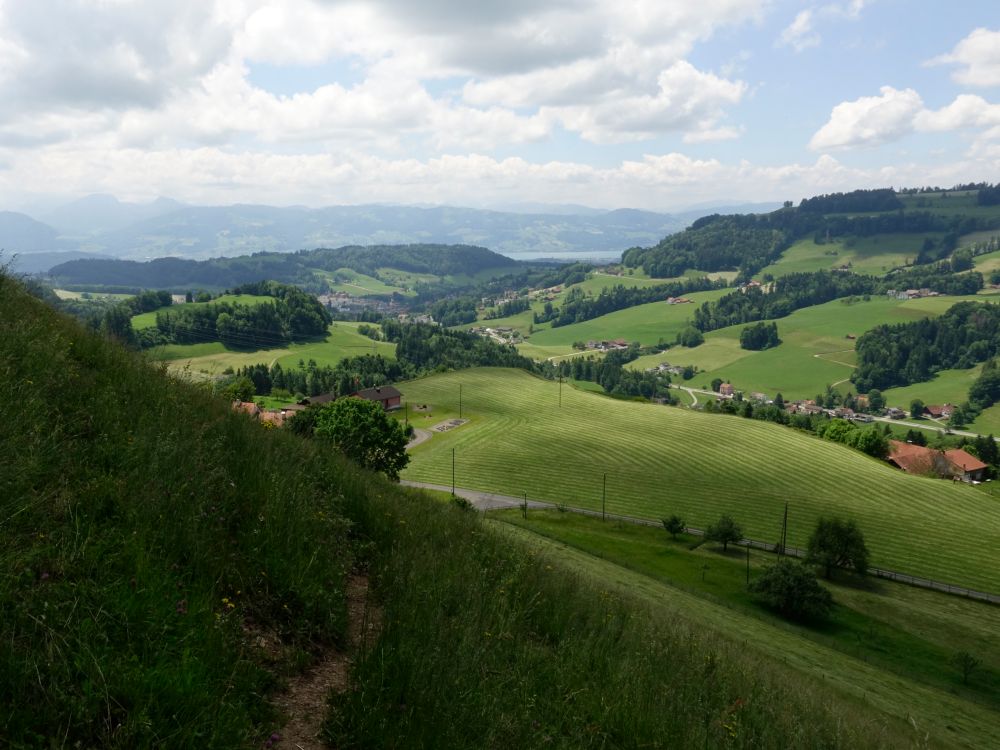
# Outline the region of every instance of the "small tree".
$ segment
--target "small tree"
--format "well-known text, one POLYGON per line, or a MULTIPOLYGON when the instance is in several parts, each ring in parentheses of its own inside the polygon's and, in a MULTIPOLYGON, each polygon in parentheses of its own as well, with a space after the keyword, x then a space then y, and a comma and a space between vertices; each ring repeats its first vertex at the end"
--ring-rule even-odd
POLYGON ((785 403, 782 395, 779 391, 776 395, 773 401, 773 404, 776 408, 783 409, 785 408, 785 403))
POLYGON ((662 519, 662 523, 666 531, 671 534, 672 538, 676 539, 678 534, 683 533, 686 528, 686 523, 682 518, 675 514, 667 518, 662 519))
POLYGON ((969 679, 974 672, 981 666, 981 661, 968 652, 963 650, 956 653, 952 658, 952 664, 961 672, 963 680, 963 684, 968 684, 969 679))
POLYGON ((715 377, 711 382, 711 390, 718 393, 720 389, 723 382, 722 378, 715 377))
POLYGON ((915 399, 911 401, 910 408, 910 414, 913 419, 921 419, 924 412, 925 405, 923 401, 919 399, 915 399))
POLYGON ((808 542, 806 562, 823 568, 825 578, 830 578, 834 568, 850 568, 860 575, 866 574, 869 554, 862 534, 854 521, 845 521, 835 518, 827 519, 821 517, 808 542))
POLYGON ((743 534, 740 525, 735 522, 733 518, 727 515, 723 515, 716 523, 709 526, 704 534, 707 541, 715 541, 723 544, 724 552, 727 551, 728 543, 736 543, 743 539, 743 534))
POLYGON ((879 389, 871 389, 868 394, 869 404, 871 410, 875 412, 881 411, 885 406, 885 400, 883 395, 879 389))
POLYGON ((767 567, 761 576, 752 582, 748 587, 749 591, 780 612, 783 616, 794 619, 812 620, 826 618, 832 605, 832 596, 817 580, 813 572, 801 564, 784 559, 767 567))
POLYGON ((317 437, 330 440, 336 448, 365 468, 384 473, 392 480, 398 480, 399 471, 407 465, 409 457, 404 450, 408 441, 403 428, 397 421, 386 415, 380 403, 347 396, 322 407, 316 417, 314 433, 317 437))

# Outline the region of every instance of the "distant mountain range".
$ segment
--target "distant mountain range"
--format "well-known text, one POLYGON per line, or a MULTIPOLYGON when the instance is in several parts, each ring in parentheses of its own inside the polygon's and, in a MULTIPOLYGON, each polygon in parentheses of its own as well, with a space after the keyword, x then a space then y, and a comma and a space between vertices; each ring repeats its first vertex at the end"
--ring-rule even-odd
MULTIPOLYGON (((195 259, 243 255, 261 251, 286 252, 323 247, 424 243, 478 245, 519 260, 547 257, 616 257, 629 247, 650 245, 682 229, 702 215, 730 210, 720 206, 670 214, 631 209, 601 210, 578 206, 522 204, 517 212, 454 207, 424 207, 385 205, 339 206, 320 208, 237 205, 222 207, 195 207, 162 198, 147 204, 126 203, 107 195, 92 195, 61 207, 36 220, 24 214, 0 213, 0 245, 5 255, 45 253, 52 254, 50 266, 83 254, 142 260, 164 257, 195 259), (55 253, 72 253, 76 256, 59 256, 55 253)), ((17 266, 28 272, 40 272, 48 261, 38 257, 32 262, 22 257, 17 266)), ((753 204, 757 211, 771 210, 778 204, 753 204)))

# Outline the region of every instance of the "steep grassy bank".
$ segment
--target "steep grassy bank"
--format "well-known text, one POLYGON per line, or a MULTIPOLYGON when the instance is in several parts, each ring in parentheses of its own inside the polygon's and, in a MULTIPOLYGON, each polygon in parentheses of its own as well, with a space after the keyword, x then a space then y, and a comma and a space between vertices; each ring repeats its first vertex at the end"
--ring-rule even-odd
POLYGON ((270 735, 279 720, 266 700, 279 675, 307 661, 313 649, 340 641, 345 629, 344 576, 351 563, 348 524, 339 511, 341 493, 353 493, 356 480, 341 461, 289 435, 270 431, 230 413, 227 405, 142 363, 138 357, 93 336, 26 295, 17 284, 0 274, 0 609, 0 746, 244 747, 270 735))
POLYGON ((335 747, 402 747, 443 748, 488 747, 775 747, 908 747, 917 741, 916 733, 861 704, 834 693, 817 678, 802 675, 717 636, 676 609, 651 609, 610 581, 578 574, 532 545, 481 522, 475 514, 388 495, 365 508, 363 526, 373 534, 377 588, 386 601, 384 635, 356 669, 356 689, 338 698, 328 728, 335 747))

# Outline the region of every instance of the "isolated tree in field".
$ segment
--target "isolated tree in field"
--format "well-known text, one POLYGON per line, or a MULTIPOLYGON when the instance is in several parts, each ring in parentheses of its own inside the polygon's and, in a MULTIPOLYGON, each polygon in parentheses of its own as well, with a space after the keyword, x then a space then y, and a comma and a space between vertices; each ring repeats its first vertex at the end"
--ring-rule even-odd
POLYGON ((731 516, 723 515, 718 521, 707 528, 705 534, 706 541, 715 541, 723 544, 724 552, 727 551, 728 543, 736 543, 742 540, 743 534, 741 527, 734 520, 731 516))
POLYGON ((868 394, 869 404, 871 411, 877 412, 882 410, 885 406, 885 400, 883 395, 879 389, 871 389, 868 394))
POLYGON ((825 618, 832 605, 832 597, 829 591, 819 584, 814 573, 805 566, 787 559, 783 559, 766 568, 762 575, 749 584, 748 590, 770 606, 778 610, 784 616, 792 619, 813 620, 825 618))
POLYGON ((317 415, 314 433, 317 437, 331 441, 336 448, 362 466, 371 470, 384 473, 392 480, 397 481, 399 473, 408 463, 409 457, 405 450, 407 440, 402 426, 395 420, 387 416, 380 404, 358 398, 348 397, 339 399, 323 407, 317 415))
POLYGON ((678 534, 683 533, 686 528, 686 523, 682 518, 675 514, 667 518, 662 519, 662 523, 666 531, 671 534, 672 538, 676 539, 678 534))
POLYGON ((913 419, 921 419, 924 412, 925 405, 923 401, 919 399, 915 399, 911 401, 910 408, 910 414, 913 419))
POLYGON ((806 562, 821 567, 824 571, 824 577, 830 578, 835 568, 851 569, 859 575, 864 575, 867 570, 869 554, 862 533, 853 520, 847 521, 836 518, 821 518, 808 541, 806 562))
POLYGON ((959 671, 962 675, 963 679, 963 684, 968 684, 969 679, 974 672, 978 670, 981 665, 981 661, 968 652, 963 650, 956 653, 951 659, 952 663, 959 671))
POLYGON ((698 346, 704 342, 704 337, 701 331, 693 326, 689 325, 679 332, 676 339, 677 344, 687 347, 694 347, 698 346))

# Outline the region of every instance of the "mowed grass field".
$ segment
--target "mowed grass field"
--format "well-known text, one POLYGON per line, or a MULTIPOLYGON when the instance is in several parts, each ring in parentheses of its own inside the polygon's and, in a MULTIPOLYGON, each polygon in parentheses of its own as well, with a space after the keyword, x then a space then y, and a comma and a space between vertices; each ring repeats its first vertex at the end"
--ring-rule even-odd
POLYGON ((156 327, 156 314, 174 309, 178 310, 204 307, 208 305, 223 302, 251 306, 273 301, 273 297, 265 296, 240 294, 242 295, 223 295, 207 303, 186 303, 182 305, 173 305, 137 315, 132 317, 132 325, 135 330, 156 327))
POLYGON ((259 363, 273 364, 280 363, 283 368, 296 368, 300 359, 307 363, 311 358, 320 366, 333 366, 342 359, 353 356, 376 353, 391 359, 395 359, 395 343, 381 341, 375 342, 356 331, 360 323, 338 321, 330 325, 325 340, 291 344, 287 347, 252 351, 228 350, 220 341, 186 345, 170 345, 149 350, 148 355, 151 359, 167 362, 172 371, 185 371, 211 376, 220 374, 227 368, 235 369, 259 363))
MULTIPOLYGON (((646 369, 664 361, 679 365, 693 365, 702 370, 690 384, 699 386, 708 384, 716 377, 731 381, 736 388, 749 392, 762 392, 773 398, 778 391, 786 398, 811 398, 828 385, 840 384, 839 391, 854 390, 848 379, 856 362, 854 348, 856 339, 848 339, 848 335, 857 337, 876 325, 906 322, 940 314, 962 300, 986 301, 991 298, 977 295, 966 297, 940 297, 903 301, 881 297, 847 303, 839 300, 799 310, 776 322, 782 344, 775 348, 758 352, 741 349, 738 338, 745 325, 733 326, 706 334, 704 344, 691 349, 676 347, 660 354, 639 358, 628 366, 634 369, 646 369)), ((908 406, 912 398, 921 398, 928 403, 940 403, 940 394, 961 391, 961 397, 951 396, 952 402, 964 400, 970 384, 967 380, 968 371, 957 371, 962 374, 943 373, 933 381, 887 392, 891 405, 908 406)))
POLYGON ((789 543, 803 547, 821 514, 855 518, 866 535, 875 565, 985 590, 1000 591, 1000 511, 994 499, 976 488, 910 476, 856 451, 774 424, 614 399, 563 386, 561 409, 558 404, 558 385, 515 370, 483 368, 434 376, 400 385, 407 402, 431 405, 433 414, 410 419, 418 428, 457 415, 460 384, 467 425, 435 436, 413 450, 411 463, 402 476, 410 480, 450 484, 454 449, 457 486, 551 501, 580 507, 601 508, 602 476, 607 473, 607 511, 657 519, 679 512, 691 525, 703 528, 728 512, 756 539, 777 540, 785 502, 789 502, 789 543))

